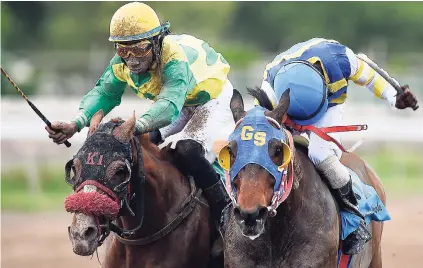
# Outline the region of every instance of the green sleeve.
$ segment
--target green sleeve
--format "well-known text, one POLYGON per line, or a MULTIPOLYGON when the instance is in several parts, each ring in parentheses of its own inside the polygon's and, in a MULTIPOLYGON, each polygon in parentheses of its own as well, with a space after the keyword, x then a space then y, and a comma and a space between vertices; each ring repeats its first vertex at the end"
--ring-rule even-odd
POLYGON ((173 60, 164 67, 163 74, 163 85, 155 103, 137 120, 137 127, 139 132, 144 133, 164 127, 176 120, 186 100, 187 93, 194 87, 193 76, 189 68, 188 63, 176 60, 173 60))
POLYGON ((101 108, 106 116, 113 108, 117 106, 121 103, 121 99, 127 84, 117 79, 113 72, 112 65, 110 64, 97 82, 94 88, 85 95, 82 99, 80 105, 80 113, 72 121, 77 122, 79 132, 84 126, 89 126, 92 116, 98 111, 99 111, 101 108))

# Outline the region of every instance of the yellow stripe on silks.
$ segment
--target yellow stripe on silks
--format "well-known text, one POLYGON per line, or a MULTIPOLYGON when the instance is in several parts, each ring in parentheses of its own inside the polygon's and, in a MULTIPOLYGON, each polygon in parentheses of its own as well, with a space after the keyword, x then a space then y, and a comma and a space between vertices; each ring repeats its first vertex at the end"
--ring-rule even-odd
MULTIPOLYGON (((158 99, 157 98, 160 92, 161 86, 161 82, 160 78, 151 71, 150 72, 151 76, 149 80, 138 88, 137 87, 138 92, 137 94, 140 98, 144 99, 147 97, 144 95, 148 94, 154 96, 154 101, 158 99)), ((131 81, 133 83, 132 78, 131 81)))
POLYGON ((124 73, 124 63, 120 63, 118 64, 113 64, 112 66, 113 72, 116 78, 121 81, 124 82, 126 82, 126 79, 124 73))
MULTIPOLYGON (((218 97, 221 93, 223 90, 224 83, 227 81, 223 82, 222 80, 215 78, 210 78, 197 84, 187 95, 187 101, 194 100, 200 92, 204 91, 208 93, 210 95, 210 99, 214 99, 218 97)), ((199 105, 197 104, 192 104, 195 105, 199 105)))
POLYGON ((378 75, 375 82, 373 90, 375 96, 379 98, 381 98, 382 97, 383 89, 386 87, 387 83, 382 77, 378 75))
POLYGON ((264 75, 264 79, 268 78, 267 77, 267 72, 272 68, 276 66, 282 62, 284 60, 289 60, 301 56, 305 51, 313 46, 326 41, 331 42, 337 42, 333 40, 320 39, 318 39, 314 41, 306 44, 305 45, 294 52, 293 53, 284 55, 279 58, 275 59, 276 60, 272 62, 267 65, 265 69, 264 75))
POLYGON ((174 40, 166 36, 162 43, 163 45, 161 58, 162 62, 163 67, 164 66, 168 63, 173 60, 178 60, 184 62, 188 62, 187 58, 183 50, 178 43, 174 40))
POLYGON ((375 74, 375 72, 371 67, 369 71, 370 75, 369 73, 369 78, 364 83, 359 81, 359 80, 353 82, 356 83, 358 85, 362 86, 366 86, 369 85, 374 78, 375 74))
POLYGON ((361 77, 364 69, 364 65, 365 66, 363 61, 359 59, 359 66, 358 71, 354 75, 350 77, 351 80, 355 82, 361 77))
POLYGON ((376 74, 374 69, 371 68, 370 70, 370 74, 368 80, 363 84, 367 85, 374 79, 375 75, 376 74))
MULTIPOLYGON (((321 59, 318 57, 311 57, 313 58, 309 58, 308 61, 312 64, 316 63, 318 61, 321 63, 322 63, 321 59)), ((331 82, 330 81, 327 73, 323 65, 323 64, 320 64, 321 67, 323 71, 326 82, 327 83, 331 82)))
POLYGON ((118 63, 120 64, 116 64, 112 65, 112 68, 115 75, 118 80, 128 83, 128 85, 132 87, 132 88, 136 88, 136 87, 131 77, 130 76, 130 71, 128 67, 123 64, 125 63, 118 63))
POLYGON ((182 61, 189 62, 189 68, 193 75, 196 82, 196 86, 188 92, 187 101, 195 100, 200 92, 207 92, 210 96, 211 100, 217 98, 223 90, 223 87, 227 80, 230 69, 230 65, 222 60, 221 54, 216 52, 216 60, 211 63, 207 63, 208 55, 208 51, 204 47, 206 43, 204 41, 188 35, 183 35, 177 41, 170 38, 167 42, 170 50, 177 51, 177 54, 183 54, 176 59, 182 61), (195 58, 189 61, 182 47, 193 49, 197 54, 195 58))
POLYGON ((340 104, 344 103, 347 97, 347 93, 343 93, 342 95, 341 93, 341 96, 337 98, 330 101, 330 103, 333 103, 340 104))
POLYGON ((344 79, 342 79, 338 81, 330 84, 328 84, 328 86, 331 92, 334 93, 338 91, 340 89, 348 85, 348 82, 344 79))

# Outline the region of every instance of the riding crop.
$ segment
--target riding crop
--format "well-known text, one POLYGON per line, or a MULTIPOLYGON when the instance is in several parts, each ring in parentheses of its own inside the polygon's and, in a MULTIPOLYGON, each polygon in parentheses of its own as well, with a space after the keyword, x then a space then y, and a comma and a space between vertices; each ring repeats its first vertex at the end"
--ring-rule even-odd
MULTIPOLYGON (((399 84, 393 79, 382 69, 374 62, 365 55, 363 54, 357 54, 358 58, 359 58, 365 62, 387 81, 387 82, 395 88, 398 94, 398 95, 403 94, 403 90, 399 84)), ((420 106, 416 103, 412 108, 413 110, 417 110, 419 107, 420 106)))
MULTIPOLYGON (((2 74, 8 79, 13 86, 21 95, 27 102, 29 105, 36 113, 46 124, 47 126, 51 128, 51 123, 38 109, 26 96, 19 88, 16 84, 10 77, 6 72, 2 66, 1 67, 0 65, 2 74)), ((67 140, 63 143, 68 147, 72 146, 71 145, 67 140)))

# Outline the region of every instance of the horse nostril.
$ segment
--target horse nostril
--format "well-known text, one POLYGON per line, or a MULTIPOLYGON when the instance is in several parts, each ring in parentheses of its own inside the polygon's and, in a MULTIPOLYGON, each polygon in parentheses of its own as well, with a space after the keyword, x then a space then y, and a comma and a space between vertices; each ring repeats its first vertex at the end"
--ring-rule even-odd
POLYGON ((268 213, 268 211, 266 207, 258 207, 255 209, 250 211, 246 211, 242 210, 239 208, 234 208, 234 214, 236 218, 241 219, 247 223, 253 224, 258 220, 263 220, 267 217, 268 213))
POLYGON ((265 207, 261 207, 258 211, 258 215, 257 219, 265 219, 267 217, 268 213, 268 209, 265 207))
POLYGON ((95 237, 97 233, 97 230, 93 227, 89 227, 85 230, 84 235, 84 239, 87 240, 93 240, 95 237))
POLYGON ((234 210, 234 216, 238 218, 241 217, 241 212, 239 208, 237 207, 235 207, 234 210))

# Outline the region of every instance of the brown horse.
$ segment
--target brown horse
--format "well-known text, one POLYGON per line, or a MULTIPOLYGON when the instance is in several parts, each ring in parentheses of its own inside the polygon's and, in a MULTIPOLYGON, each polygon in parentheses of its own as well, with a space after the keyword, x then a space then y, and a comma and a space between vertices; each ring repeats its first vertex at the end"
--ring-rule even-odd
MULTIPOLYGON (((325 178, 318 173, 307 155, 307 148, 291 145, 291 156, 283 151, 287 148, 280 138, 271 138, 266 145, 263 132, 257 132, 254 128, 260 129, 263 125, 284 132, 283 121, 289 106, 289 90, 285 92, 276 108, 272 109, 270 102, 263 91, 257 89, 248 91, 258 99, 263 108, 261 125, 248 124, 254 117, 245 123, 246 114, 242 98, 239 92, 235 92, 231 101, 231 108, 235 122, 239 122, 233 133, 239 139, 233 138, 220 154, 228 154, 227 165, 232 169, 237 158, 251 158, 252 151, 244 141, 249 140, 259 146, 265 145, 261 150, 265 150, 254 162, 250 160, 242 162, 247 164, 239 168, 239 172, 230 177, 233 190, 233 197, 236 204, 231 214, 225 236, 225 268, 240 267, 323 267, 327 268, 346 267, 345 259, 338 260, 340 245, 340 220, 339 209, 325 178), (266 156, 263 154, 269 154, 268 163, 282 167, 286 157, 292 157, 286 178, 292 178, 292 189, 287 189, 284 201, 274 210, 273 203, 275 177, 271 175, 271 167, 260 164, 266 156)), ((372 239, 359 254, 353 256, 352 267, 382 267, 381 250, 381 239, 383 222, 372 221, 372 239)), ((375 173, 367 164, 352 153, 344 153, 340 161, 356 172, 364 183, 374 187, 380 199, 385 203, 385 196, 381 182, 375 173)), ((225 164, 225 159, 221 160, 219 154, 219 161, 225 164)), ((288 179, 284 185, 289 185, 288 179)))
POLYGON ((105 268, 154 267, 207 267, 210 259, 210 234, 214 227, 209 218, 209 209, 205 200, 201 195, 201 191, 197 190, 192 180, 187 179, 159 150, 157 146, 150 143, 148 135, 134 136, 135 124, 135 116, 125 122, 119 119, 114 119, 106 123, 100 124, 104 113, 100 110, 92 119, 87 139, 76 155, 66 166, 66 180, 74 187, 74 193, 66 198, 65 207, 68 212, 74 213, 73 220, 67 231, 75 253, 83 256, 92 255, 112 230, 115 234, 107 250, 104 264, 105 268), (73 170, 73 176, 69 175, 73 170))

